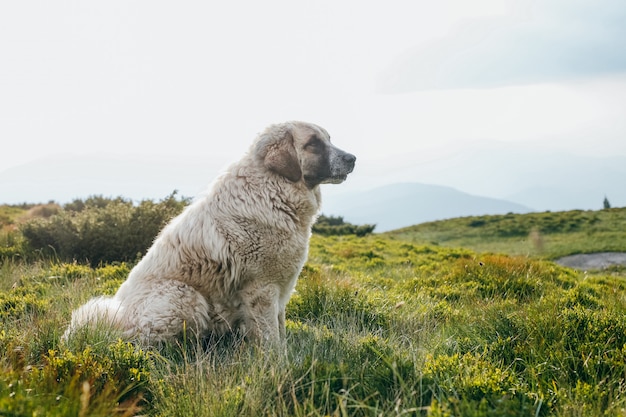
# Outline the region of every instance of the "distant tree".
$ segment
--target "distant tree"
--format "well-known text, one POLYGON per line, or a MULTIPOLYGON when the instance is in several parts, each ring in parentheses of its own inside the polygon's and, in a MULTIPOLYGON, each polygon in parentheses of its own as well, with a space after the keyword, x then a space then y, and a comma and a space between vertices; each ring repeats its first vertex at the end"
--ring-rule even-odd
POLYGON ((611 207, 610 203, 607 197, 605 196, 603 203, 604 210, 605 209, 610 209, 611 207))

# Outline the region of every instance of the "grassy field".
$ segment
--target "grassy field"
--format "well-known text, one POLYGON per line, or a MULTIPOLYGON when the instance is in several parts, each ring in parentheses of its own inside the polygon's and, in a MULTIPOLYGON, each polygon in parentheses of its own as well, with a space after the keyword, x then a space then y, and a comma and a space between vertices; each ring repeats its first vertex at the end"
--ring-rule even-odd
POLYGON ((73 309, 94 295, 112 294, 127 275, 131 265, 117 264, 94 268, 81 264, 52 262, 44 259, 27 263, 5 258, 0 265, 0 415, 21 416, 382 416, 418 415, 427 416, 624 416, 626 407, 626 282, 619 271, 588 274, 560 267, 546 258, 587 251, 588 247, 626 251, 622 209, 597 212, 571 212, 553 215, 568 221, 540 220, 513 216, 469 218, 418 226, 393 233, 363 237, 312 237, 310 257, 287 309, 287 342, 283 348, 267 351, 227 338, 200 343, 187 340, 156 347, 138 346, 121 340, 107 328, 81 334, 65 345, 59 341, 73 309), (543 246, 533 253, 530 233, 538 233, 543 246), (594 237, 585 247, 584 235, 594 237), (504 236, 515 228, 516 236, 504 236))

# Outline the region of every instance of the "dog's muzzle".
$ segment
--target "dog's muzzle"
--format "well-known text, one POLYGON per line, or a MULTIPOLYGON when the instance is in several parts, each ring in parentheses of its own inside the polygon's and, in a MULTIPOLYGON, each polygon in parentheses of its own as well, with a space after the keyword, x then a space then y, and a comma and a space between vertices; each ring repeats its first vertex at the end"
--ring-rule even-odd
POLYGON ((331 173, 331 177, 327 180, 323 182, 328 183, 337 184, 346 180, 348 174, 349 174, 354 170, 356 159, 354 155, 337 148, 333 148, 330 155, 331 173))

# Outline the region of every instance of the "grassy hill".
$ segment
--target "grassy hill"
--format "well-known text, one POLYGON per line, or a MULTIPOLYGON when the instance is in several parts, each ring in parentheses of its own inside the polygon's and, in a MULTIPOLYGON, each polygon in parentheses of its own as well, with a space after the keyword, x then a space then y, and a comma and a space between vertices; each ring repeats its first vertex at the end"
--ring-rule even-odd
POLYGON ((599 211, 580 211, 552 212, 465 217, 422 224, 389 232, 387 236, 416 243, 439 245, 449 247, 465 247, 480 252, 506 253, 512 255, 525 255, 538 256, 552 259, 571 254, 610 251, 626 251, 626 208, 613 208, 599 211))
POLYGON ((623 250, 624 210, 613 209, 599 212, 539 213, 534 215, 474 217, 420 225, 392 233, 366 236, 312 237, 309 260, 287 309, 287 343, 283 349, 265 351, 226 338, 202 344, 188 340, 157 347, 136 346, 119 340, 116 334, 106 329, 83 334, 64 344, 59 341, 73 309, 92 296, 114 293, 132 267, 124 263, 97 267, 44 260, 30 263, 5 258, 0 265, 0 415, 99 416, 204 416, 390 416, 411 415, 434 416, 578 416, 596 415, 621 416, 626 405, 626 280, 618 275, 580 273, 543 259, 593 248, 623 250), (533 253, 528 236, 535 229, 545 243, 540 257, 508 255, 533 253))

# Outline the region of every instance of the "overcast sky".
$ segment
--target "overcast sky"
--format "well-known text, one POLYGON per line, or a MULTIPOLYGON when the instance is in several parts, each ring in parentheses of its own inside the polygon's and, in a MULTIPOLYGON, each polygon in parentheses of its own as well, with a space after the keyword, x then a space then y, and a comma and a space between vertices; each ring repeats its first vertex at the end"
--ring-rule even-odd
POLYGON ((161 154, 175 159, 221 157, 231 160, 244 152, 258 131, 271 123, 295 119, 315 122, 328 129, 335 143, 370 164, 417 153, 436 154, 490 140, 554 147, 581 154, 626 155, 626 4, 623 0, 529 0, 367 1, 126 1, 19 1, 0 3, 0 136, 2 143, 0 171, 37 159, 62 154, 89 155, 94 153, 138 157, 161 154))

